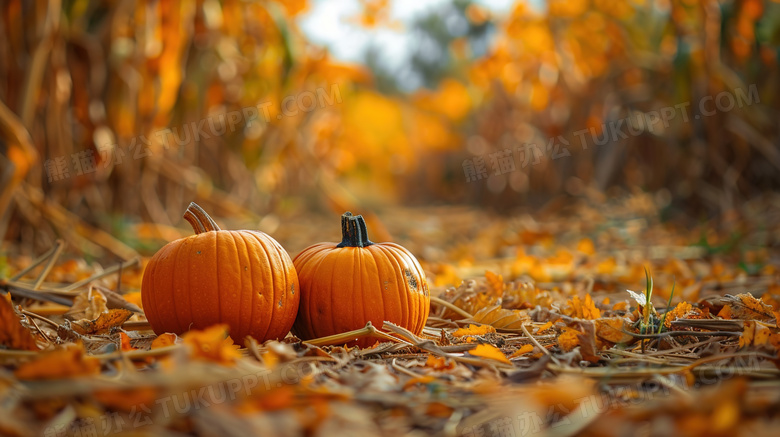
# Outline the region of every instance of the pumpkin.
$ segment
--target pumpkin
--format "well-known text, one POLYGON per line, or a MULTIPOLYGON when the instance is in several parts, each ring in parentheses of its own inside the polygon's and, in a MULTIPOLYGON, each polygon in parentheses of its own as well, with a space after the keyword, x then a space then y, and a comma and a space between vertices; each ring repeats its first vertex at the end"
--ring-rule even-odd
POLYGON ((195 231, 194 235, 168 243, 151 258, 144 272, 141 293, 143 309, 152 328, 158 335, 167 332, 180 334, 191 329, 201 329, 220 323, 228 324, 231 337, 241 341, 248 335, 260 341, 282 338, 288 333, 296 317, 300 297, 297 274, 289 256, 279 243, 265 233, 248 230, 221 230, 214 220, 197 204, 191 203, 184 215, 195 231))
MULTIPOLYGON (((338 334, 362 328, 370 321, 376 328, 381 328, 385 320, 401 326, 416 334, 421 333, 428 317, 430 305, 430 296, 424 272, 416 258, 406 248, 394 243, 374 243, 369 240, 365 221, 361 215, 353 216, 349 211, 341 217, 343 241, 339 243, 321 243, 308 247, 294 258, 294 264, 298 273, 301 287, 301 302, 292 333, 305 340, 338 334)), ((369 347, 375 340, 363 338, 348 344, 369 347)))

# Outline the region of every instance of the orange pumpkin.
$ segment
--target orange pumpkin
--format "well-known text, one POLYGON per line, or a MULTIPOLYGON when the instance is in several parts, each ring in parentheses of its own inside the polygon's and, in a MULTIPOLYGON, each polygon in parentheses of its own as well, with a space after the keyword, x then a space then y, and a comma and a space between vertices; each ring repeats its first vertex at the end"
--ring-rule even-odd
MULTIPOLYGON (((343 242, 339 243, 320 243, 309 247, 296 256, 294 262, 301 285, 301 303, 292 333, 305 340, 343 333, 347 331, 363 328, 369 320, 376 328, 381 328, 384 321, 395 323, 417 334, 421 333, 429 314, 430 296, 424 272, 416 258, 406 248, 394 243, 373 243, 368 238, 367 228, 363 217, 346 212, 342 217, 343 242)), ((369 346, 377 340, 362 339, 349 343, 364 347, 369 346)))
POLYGON ((197 234, 168 243, 154 255, 145 269, 142 282, 142 303, 147 319, 156 334, 171 332, 180 334, 191 329, 202 329, 222 322, 229 326, 230 335, 241 344, 245 336, 250 335, 260 341, 285 337, 296 318, 300 296, 297 275, 289 255, 273 238, 259 231, 241 230, 235 231, 221 230, 211 217, 198 205, 191 203, 184 216, 197 234))

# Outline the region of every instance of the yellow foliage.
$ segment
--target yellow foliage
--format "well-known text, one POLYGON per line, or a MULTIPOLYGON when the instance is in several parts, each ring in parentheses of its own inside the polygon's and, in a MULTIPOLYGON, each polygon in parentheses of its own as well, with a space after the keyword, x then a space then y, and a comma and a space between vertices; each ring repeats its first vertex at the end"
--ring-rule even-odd
POLYGON ((475 336, 484 335, 490 333, 495 333, 496 329, 492 326, 488 325, 476 325, 470 324, 465 328, 460 328, 453 333, 452 335, 456 337, 471 336, 475 336))
POLYGON ((475 356, 489 359, 498 361, 507 364, 512 364, 503 352, 494 346, 489 344, 480 344, 475 348, 469 351, 469 354, 475 356))
POLYGON ((534 345, 530 344, 525 344, 527 345, 524 345, 519 348, 509 356, 510 360, 512 358, 516 358, 528 353, 532 352, 534 348, 534 345))
POLYGON ((573 328, 568 327, 564 327, 562 332, 557 339, 557 343, 562 350, 569 352, 580 344, 579 336, 583 333, 573 328))
POLYGON ((600 310, 596 307, 590 295, 591 294, 586 294, 585 299, 581 300, 579 296, 575 296, 567 302, 567 307, 564 314, 577 318, 594 320, 600 318, 601 316, 600 310))
POLYGON ((237 359, 241 357, 239 350, 239 346, 234 344, 233 340, 228 335, 228 329, 227 325, 219 324, 203 330, 195 330, 185 333, 182 338, 184 344, 190 347, 192 357, 200 360, 216 362, 222 364, 232 364, 237 359))
POLYGON ((87 356, 82 343, 66 344, 63 348, 40 354, 32 361, 20 365, 14 373, 16 377, 22 380, 36 380, 57 379, 82 376, 95 375, 100 372, 100 363, 98 359, 87 356))

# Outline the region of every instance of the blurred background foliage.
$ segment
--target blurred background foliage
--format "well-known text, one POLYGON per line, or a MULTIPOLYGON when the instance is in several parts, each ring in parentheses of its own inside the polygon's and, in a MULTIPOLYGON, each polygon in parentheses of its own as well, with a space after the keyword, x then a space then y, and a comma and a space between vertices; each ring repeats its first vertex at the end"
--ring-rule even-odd
MULTIPOLYGON (((174 238, 185 206, 195 199, 216 215, 250 220, 320 211, 373 211, 400 205, 476 203, 502 212, 612 189, 654 192, 671 209, 695 218, 733 210, 741 202, 780 187, 780 74, 777 66, 780 43, 780 2, 773 0, 552 0, 531 4, 519 0, 505 14, 469 0, 443 1, 409 23, 399 23, 390 15, 391 0, 361 1, 361 12, 348 20, 368 29, 389 28, 413 34, 410 61, 395 69, 383 62, 387 47, 370 44, 362 63, 345 63, 307 39, 298 22, 312 7, 307 1, 171 0, 119 0, 105 3, 80 0, 10 0, 0 3, 0 147, 2 232, 6 239, 37 248, 50 247, 53 236, 83 237, 80 247, 112 245, 111 234, 130 244, 147 233, 162 239, 174 238), (689 102, 689 121, 678 112, 668 125, 582 148, 576 133, 588 128, 597 138, 612 134, 609 123, 689 102), (758 91, 753 104, 693 119, 702 98, 752 86, 758 91), (205 132, 219 131, 230 113, 261 104, 268 112, 216 135, 197 136, 192 127, 206 119, 205 132), (285 113, 282 101, 306 95, 318 97, 316 110, 285 113), (482 156, 490 177, 468 183, 465 168, 482 156), (523 166, 523 144, 537 144, 545 155, 535 164, 523 166), (496 172, 496 154, 509 149, 516 170, 496 172), (551 160, 550 138, 566 145, 570 155, 551 160), (58 157, 70 173, 53 178, 58 157), (128 230, 127 223, 154 223, 128 230), (95 171, 81 168, 92 158, 95 171)), ((264 220, 257 227, 273 230, 278 224, 264 220)))

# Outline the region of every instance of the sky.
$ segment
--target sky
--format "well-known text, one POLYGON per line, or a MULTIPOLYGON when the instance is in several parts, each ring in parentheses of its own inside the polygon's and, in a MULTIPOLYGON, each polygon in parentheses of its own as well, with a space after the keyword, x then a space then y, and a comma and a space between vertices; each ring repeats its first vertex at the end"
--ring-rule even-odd
MULTIPOLYGON (((411 53, 410 48, 415 42, 410 33, 400 29, 396 30, 386 29, 367 29, 348 21, 350 17, 356 16, 361 12, 360 0, 315 0, 308 11, 301 19, 300 26, 310 41, 328 47, 331 54, 337 59, 344 61, 362 61, 365 50, 372 41, 383 49, 383 58, 386 67, 393 70, 407 61, 411 53)), ((452 0, 392 0, 390 15, 391 21, 397 21, 404 25, 411 23, 414 18, 423 15, 452 0)), ((493 13, 500 14, 508 12, 514 0, 478 0, 474 2, 489 8, 493 13)))

